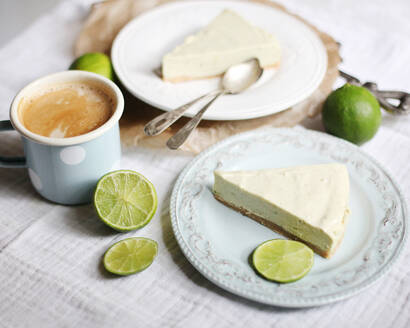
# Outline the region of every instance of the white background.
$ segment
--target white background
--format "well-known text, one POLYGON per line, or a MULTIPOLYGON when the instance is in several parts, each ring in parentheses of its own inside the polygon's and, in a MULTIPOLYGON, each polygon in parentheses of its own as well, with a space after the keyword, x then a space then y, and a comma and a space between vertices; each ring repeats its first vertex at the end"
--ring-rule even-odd
POLYGON ((29 26, 32 22, 46 11, 52 8, 62 0, 0 0, 0 45, 2 45, 29 26))

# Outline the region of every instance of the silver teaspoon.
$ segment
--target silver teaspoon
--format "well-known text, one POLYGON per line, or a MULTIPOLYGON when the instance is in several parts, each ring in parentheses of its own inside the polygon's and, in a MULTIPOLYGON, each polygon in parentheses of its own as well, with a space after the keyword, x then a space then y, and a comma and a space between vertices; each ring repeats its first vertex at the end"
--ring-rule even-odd
POLYGON ((222 78, 221 83, 221 89, 213 92, 214 94, 213 98, 191 119, 174 135, 167 141, 167 146, 171 149, 176 149, 182 145, 197 126, 201 120, 203 115, 215 100, 221 96, 227 94, 237 94, 247 89, 259 79, 263 72, 263 68, 261 67, 258 59, 253 58, 247 61, 234 65, 227 69, 222 78))
MULTIPOLYGON (((222 90, 218 89, 213 91, 199 97, 171 111, 162 114, 156 117, 146 124, 144 128, 144 131, 147 136, 153 136, 157 135, 161 133, 170 126, 176 121, 192 106, 199 101, 209 96, 218 94, 222 90)), ((242 64, 235 65, 228 69, 228 70, 237 66, 242 64)))

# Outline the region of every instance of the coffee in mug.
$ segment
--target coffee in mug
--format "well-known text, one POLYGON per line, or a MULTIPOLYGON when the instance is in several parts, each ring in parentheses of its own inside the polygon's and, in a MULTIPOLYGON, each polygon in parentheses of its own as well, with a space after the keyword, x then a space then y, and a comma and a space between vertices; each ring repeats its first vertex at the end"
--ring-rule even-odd
POLYGON ((89 82, 76 81, 44 87, 22 98, 18 107, 19 118, 23 125, 30 131, 39 135, 54 138, 66 138, 73 137, 85 134, 98 128, 108 121, 112 115, 116 105, 108 92, 105 92, 103 87, 89 82))
POLYGON ((119 168, 121 155, 119 120, 123 112, 124 100, 120 89, 110 80, 98 74, 77 70, 70 70, 48 75, 31 82, 17 93, 10 107, 10 121, 0 121, 0 131, 9 131, 14 129, 21 135, 25 157, 9 157, 0 155, 0 167, 26 167, 33 186, 42 196, 51 201, 62 204, 81 204, 90 202, 98 180, 107 173, 119 168))

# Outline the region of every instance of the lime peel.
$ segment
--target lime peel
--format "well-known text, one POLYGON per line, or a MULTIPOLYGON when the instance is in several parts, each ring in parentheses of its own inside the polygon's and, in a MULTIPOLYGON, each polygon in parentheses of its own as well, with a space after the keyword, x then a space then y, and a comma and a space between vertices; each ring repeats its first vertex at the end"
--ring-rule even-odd
POLYGON ((111 62, 110 58, 104 53, 95 52, 93 53, 86 53, 79 57, 70 65, 69 70, 82 70, 92 72, 103 76, 109 79, 114 81, 115 77, 114 71, 111 62))
POLYGON ((322 119, 326 132, 354 143, 360 145, 370 140, 377 132, 381 122, 381 114, 379 102, 370 91, 363 87, 353 85, 346 83, 345 85, 331 93, 326 100, 323 106, 322 115, 322 119))

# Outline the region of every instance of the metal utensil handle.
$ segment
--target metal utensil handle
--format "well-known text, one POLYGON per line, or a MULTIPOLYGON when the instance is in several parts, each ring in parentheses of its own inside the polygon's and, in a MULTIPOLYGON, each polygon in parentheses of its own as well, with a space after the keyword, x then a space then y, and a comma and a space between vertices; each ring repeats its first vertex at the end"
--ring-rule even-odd
POLYGON ((144 131, 147 136, 153 136, 157 135, 161 133, 176 121, 193 105, 204 98, 217 92, 216 90, 201 96, 171 111, 162 114, 156 117, 146 124, 144 128, 144 131))
POLYGON ((353 76, 341 70, 339 70, 340 75, 349 83, 357 85, 361 85, 361 84, 360 80, 353 76))
POLYGON ((212 104, 215 100, 226 92, 219 92, 191 119, 174 135, 167 141, 168 148, 172 149, 176 149, 180 147, 184 143, 191 133, 197 126, 201 120, 203 115, 206 111, 212 104))
POLYGON ((406 114, 410 114, 410 94, 406 92, 402 91, 383 90, 379 90, 377 84, 372 82, 367 82, 362 85, 373 93, 378 100, 381 106, 387 111, 393 114, 400 114, 398 115, 406 114), (392 99, 400 101, 397 105, 393 104, 388 100, 392 99))
MULTIPOLYGON (((1 156, 0 154, 0 167, 7 168, 22 168, 27 167, 26 161, 25 157, 13 157, 1 156)), ((0 121, 0 131, 9 131, 14 130, 13 126, 9 120, 4 120, 6 121, 0 121)))
POLYGON ((406 114, 410 114, 410 94, 406 92, 402 91, 379 90, 376 83, 370 82, 361 83, 361 81, 355 77, 340 70, 339 71, 341 76, 349 83, 367 88, 378 100, 382 108, 389 112, 393 114, 399 115, 406 114), (396 106, 388 100, 398 100, 399 102, 396 106))

